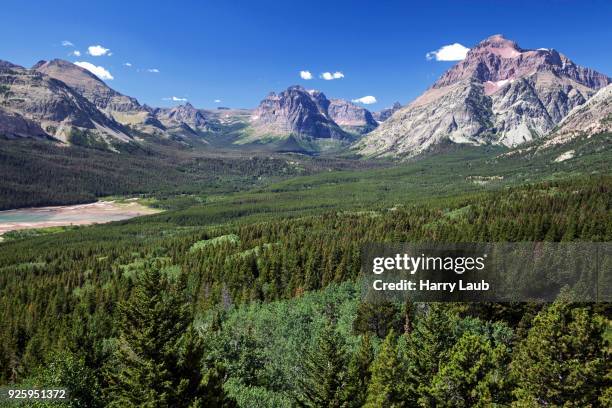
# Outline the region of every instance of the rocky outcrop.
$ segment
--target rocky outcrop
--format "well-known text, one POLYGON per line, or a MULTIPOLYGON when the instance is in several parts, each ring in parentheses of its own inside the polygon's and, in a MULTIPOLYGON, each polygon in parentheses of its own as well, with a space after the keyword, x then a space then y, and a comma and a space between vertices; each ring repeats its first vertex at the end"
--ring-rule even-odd
POLYGON ((37 123, 22 116, 14 112, 10 112, 0 109, 0 137, 10 138, 8 139, 17 138, 51 139, 50 138, 47 133, 37 123))
POLYGON ((350 133, 361 135, 370 132, 378 126, 378 122, 373 117, 371 113, 366 109, 351 102, 341 99, 331 99, 327 109, 330 118, 344 130, 350 133))
POLYGON ((421 96, 400 110, 357 144, 356 148, 361 154, 369 156, 412 156, 420 154, 436 144, 447 142, 477 144, 491 143, 512 146, 546 135, 574 108, 584 103, 600 88, 610 83, 610 78, 591 69, 578 66, 562 54, 550 49, 523 50, 516 43, 496 35, 485 40, 469 51, 465 59, 450 69, 421 96))
POLYGON ((402 108, 402 106, 399 102, 395 102, 392 107, 387 108, 383 109, 382 110, 377 112, 373 112, 372 115, 375 120, 379 122, 383 122, 390 118, 395 112, 402 108))
POLYGON ((330 141, 347 141, 351 139, 350 135, 342 129, 331 117, 329 113, 330 102, 322 92, 311 90, 307 90, 299 86, 293 86, 278 94, 270 93, 254 111, 250 119, 250 126, 245 136, 240 142, 244 143, 257 142, 261 143, 268 142, 275 142, 293 138, 298 144, 302 141, 308 142, 325 140, 330 141))
POLYGON ((104 142, 126 142, 131 140, 127 130, 120 124, 100 111, 95 105, 62 81, 50 77, 36 70, 30 70, 11 64, 0 64, 0 105, 12 119, 12 123, 19 117, 37 124, 47 134, 63 141, 70 141, 70 136, 76 132, 82 140, 84 136, 90 136, 104 142))

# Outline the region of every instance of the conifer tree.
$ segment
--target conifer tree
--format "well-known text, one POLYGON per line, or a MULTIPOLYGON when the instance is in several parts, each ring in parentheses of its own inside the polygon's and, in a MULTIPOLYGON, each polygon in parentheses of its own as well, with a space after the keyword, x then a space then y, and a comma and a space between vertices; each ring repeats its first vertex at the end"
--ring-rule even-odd
POLYGON ((395 331, 391 330, 385 339, 371 366, 372 376, 368 387, 365 408, 376 408, 409 407, 416 406, 416 400, 408 394, 403 381, 405 374, 402 368, 403 365, 399 358, 397 341, 395 331))
POLYGON ((298 397, 298 406, 320 408, 325 407, 333 408, 342 406, 342 399, 344 384, 344 376, 346 368, 344 345, 341 337, 334 329, 331 323, 327 322, 319 337, 315 348, 307 353, 303 368, 303 380, 301 386, 301 393, 298 397))
POLYGON ((434 406, 441 407, 486 407, 498 404, 504 404, 508 401, 505 382, 507 365, 508 349, 503 345, 494 348, 489 340, 484 335, 466 332, 452 349, 448 360, 442 361, 440 370, 433 378, 429 392, 435 402, 434 406))
POLYGON ((141 274, 129 300, 120 305, 118 323, 120 335, 115 355, 110 364, 108 382, 109 405, 119 407, 132 406, 163 407, 167 406, 180 407, 196 406, 217 407, 234 406, 223 394, 222 383, 223 379, 215 367, 203 376, 201 364, 203 353, 201 341, 191 325, 192 317, 189 305, 185 301, 181 285, 173 284, 155 268, 147 267, 141 274))
POLYGON ((359 304, 357 312, 357 316, 353 324, 354 331, 361 334, 372 333, 382 339, 386 338, 387 334, 393 329, 397 332, 401 330, 404 323, 401 313, 397 305, 389 301, 381 301, 375 302, 364 301, 359 304))
POLYGON ((541 405, 560 406, 600 406, 597 400, 603 399, 604 390, 612 385, 608 374, 612 369, 609 353, 609 345, 604 336, 606 325, 603 317, 595 313, 589 308, 579 307, 568 302, 567 296, 562 294, 560 298, 536 316, 526 338, 517 346, 512 363, 512 373, 518 385, 514 392, 517 399, 517 406, 541 405))
POLYGON ((362 338, 359 346, 353 355, 348 365, 347 374, 346 386, 343 392, 343 396, 344 402, 343 407, 352 408, 362 407, 366 400, 368 387, 371 377, 371 367, 374 357, 372 345, 369 335, 365 334, 362 338))
POLYGON ((427 406, 433 405, 432 398, 429 394, 429 386, 434 375, 438 372, 440 362, 447 358, 450 350, 456 340, 456 328, 458 319, 455 313, 444 305, 436 303, 430 303, 425 313, 421 315, 414 326, 407 345, 408 375, 403 379, 411 393, 418 396, 421 404, 427 406))

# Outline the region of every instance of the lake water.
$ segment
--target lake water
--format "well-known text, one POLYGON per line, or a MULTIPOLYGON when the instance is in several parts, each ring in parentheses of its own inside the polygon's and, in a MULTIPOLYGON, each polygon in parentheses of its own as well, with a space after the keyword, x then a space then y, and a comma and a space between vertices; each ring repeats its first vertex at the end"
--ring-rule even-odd
POLYGON ((135 201, 131 201, 120 203, 113 201, 100 201, 95 203, 65 206, 42 207, 0 211, 0 234, 13 230, 72 225, 84 225, 96 223, 102 223, 121 220, 154 213, 159 211, 142 205, 135 201))

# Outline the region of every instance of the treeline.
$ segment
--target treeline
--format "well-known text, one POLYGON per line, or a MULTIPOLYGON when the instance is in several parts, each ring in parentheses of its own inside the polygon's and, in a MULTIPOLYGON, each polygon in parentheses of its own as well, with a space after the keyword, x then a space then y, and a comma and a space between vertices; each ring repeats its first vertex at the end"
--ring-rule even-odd
MULTIPOLYGON (((245 304, 290 299, 345 281, 354 281, 359 278, 361 245, 372 242, 425 241, 454 242, 537 241, 610 241, 612 233, 610 182, 605 178, 544 183, 440 202, 357 213, 331 212, 317 216, 216 227, 198 227, 198 219, 207 224, 205 211, 198 218, 194 211, 170 213, 160 218, 86 228, 20 241, 8 242, 0 245, 0 379, 2 383, 23 382, 37 375, 39 367, 55 367, 50 360, 58 351, 67 350, 89 370, 104 391, 111 385, 103 370, 117 350, 117 340, 125 335, 125 327, 118 323, 124 316, 119 305, 133 298, 144 271, 157 270, 165 279, 182 282, 180 292, 187 297, 190 313, 211 322, 195 326, 202 339, 211 338, 229 328, 226 312, 245 304)), ((435 406, 447 397, 444 392, 471 393, 481 389, 483 393, 473 397, 485 404, 495 386, 504 388, 505 398, 520 398, 497 383, 480 384, 483 378, 505 376, 496 356, 507 362, 518 356, 513 348, 519 343, 498 342, 477 327, 463 340, 464 333, 451 328, 452 338, 444 352, 430 354, 432 361, 452 363, 442 374, 432 370, 421 383, 442 388, 413 391, 411 383, 392 391, 389 401, 408 400, 435 406), (462 365, 483 367, 471 380, 457 379, 460 390, 444 390, 462 365), (476 361, 465 359, 473 354, 483 359, 476 361), (511 349, 511 354, 503 355, 503 347, 511 349)), ((353 350, 367 332, 372 337, 391 337, 376 355, 403 355, 403 344, 414 332, 405 328, 407 319, 400 308, 361 310, 396 323, 371 325, 372 317, 339 319, 332 303, 326 315, 335 334, 339 323, 350 321, 351 332, 344 330, 345 336, 329 335, 341 344, 320 347, 343 349, 338 364, 346 365, 345 376, 349 375, 353 350)), ((295 390, 307 389, 305 384, 292 386, 262 383, 254 367, 259 367, 257 348, 245 355, 238 353, 235 341, 231 338, 221 341, 216 350, 202 353, 203 374, 225 360, 226 375, 213 372, 208 377, 238 378, 224 387, 237 400, 251 386, 279 392, 282 401, 293 401, 295 390), (233 373, 232 354, 246 360, 240 374, 233 373)), ((505 324, 511 338, 528 339, 536 310, 492 308, 460 312, 458 319, 477 318, 480 325, 505 324)), ((595 313, 606 309, 564 312, 562 330, 577 318, 576 329, 586 337, 571 342, 599 341, 598 326, 587 330, 579 325, 599 322, 595 313)), ((391 384, 384 379, 374 380, 396 364, 390 359, 386 364, 373 362, 367 390, 381 388, 372 395, 383 395, 391 384)), ((416 334, 419 319, 428 317, 430 307, 426 307, 407 320, 416 334)), ((304 382, 320 383, 307 372, 319 372, 316 361, 311 361, 312 369, 304 367, 304 382)), ((336 389, 333 382, 345 385, 346 379, 325 379, 327 392, 336 389)), ((321 390, 299 397, 301 402, 321 397, 321 390)), ((580 362, 598 358, 596 354, 585 354, 580 362)), ((301 353, 298 342, 286 343, 301 353)), ((444 311, 449 320, 458 311, 444 311)), ((271 323, 286 316, 269 316, 271 323)), ((173 342, 184 334, 174 332, 173 342)), ((284 333, 299 328, 298 322, 284 333)), ((597 407, 592 392, 588 398, 597 407)), ((565 392, 561 398, 575 398, 565 392)), ((323 332, 312 335, 323 338, 323 332)))

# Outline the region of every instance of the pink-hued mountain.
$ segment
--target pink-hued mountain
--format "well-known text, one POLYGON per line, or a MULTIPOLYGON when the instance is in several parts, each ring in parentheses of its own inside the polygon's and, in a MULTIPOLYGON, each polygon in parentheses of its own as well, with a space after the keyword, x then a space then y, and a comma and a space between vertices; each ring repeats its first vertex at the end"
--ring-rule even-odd
POLYGON ((423 94, 407 106, 401 109, 358 143, 357 148, 361 154, 369 156, 412 156, 417 155, 438 144, 447 142, 475 144, 491 143, 512 146, 546 135, 574 108, 584 103, 601 88, 612 82, 610 78, 591 69, 577 65, 564 55, 553 49, 526 50, 500 35, 495 35, 483 41, 469 51, 465 59, 454 66, 444 74, 423 94))

